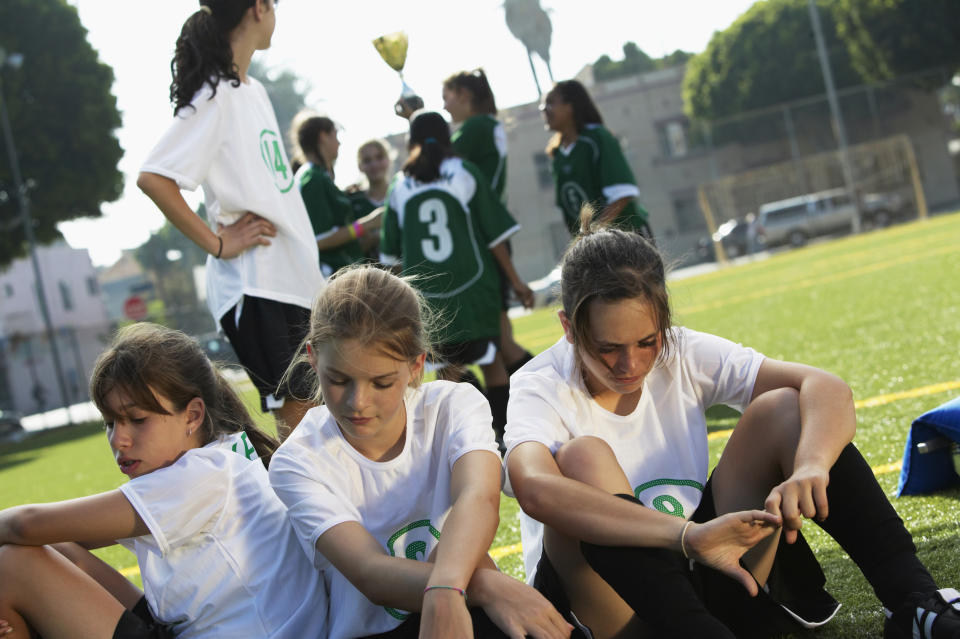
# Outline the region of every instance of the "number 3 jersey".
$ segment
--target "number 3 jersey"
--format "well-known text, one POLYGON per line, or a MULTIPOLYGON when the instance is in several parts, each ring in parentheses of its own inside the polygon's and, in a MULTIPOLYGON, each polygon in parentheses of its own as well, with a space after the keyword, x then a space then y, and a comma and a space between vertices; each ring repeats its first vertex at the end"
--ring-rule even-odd
POLYGON ((397 457, 380 463, 366 458, 348 443, 326 406, 314 407, 272 457, 269 474, 273 488, 288 508, 288 513, 302 545, 327 580, 330 596, 329 639, 349 639, 388 631, 401 624, 408 612, 373 604, 315 548, 318 537, 343 522, 358 522, 374 537, 386 555, 424 561, 436 547, 451 507, 450 485, 453 466, 459 458, 473 451, 487 451, 498 456, 487 399, 470 385, 436 381, 408 391, 404 400, 407 418, 403 448, 397 457))
POLYGON ((399 175, 391 186, 381 228, 381 261, 388 265, 401 264, 404 275, 418 276, 414 283, 434 310, 443 318, 440 343, 460 343, 483 338, 499 337, 499 278, 490 249, 504 241, 520 228, 510 214, 494 196, 486 180, 473 164, 458 158, 447 158, 440 166, 440 179, 424 184, 411 177, 399 175))
MULTIPOLYGON (((632 413, 621 417, 597 405, 586 389, 570 343, 564 338, 532 360, 512 376, 505 437, 508 455, 519 443, 540 442, 554 454, 565 443, 578 436, 594 436, 608 442, 632 486, 634 495, 648 507, 688 519, 699 504, 708 475, 709 465, 705 409, 720 403, 742 411, 750 401, 756 377, 764 356, 752 349, 712 335, 677 327, 671 329, 672 344, 669 356, 655 365, 643 382, 641 398, 632 413)), ((531 584, 542 549, 542 524, 521 513, 521 530, 526 574, 531 584)), ((504 492, 513 496, 508 476, 504 492)))

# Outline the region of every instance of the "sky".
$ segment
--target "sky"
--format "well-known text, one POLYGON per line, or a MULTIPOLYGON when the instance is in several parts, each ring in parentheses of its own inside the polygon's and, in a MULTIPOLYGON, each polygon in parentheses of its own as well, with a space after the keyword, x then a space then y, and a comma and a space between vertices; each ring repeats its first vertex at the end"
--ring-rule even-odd
MULTIPOLYGON (((333 2, 318 0, 280 0, 271 49, 255 54, 269 69, 289 68, 305 82, 308 107, 328 115, 342 125, 340 157, 336 167, 338 185, 345 186, 357 180, 356 149, 364 140, 404 131, 406 125, 391 110, 402 88, 397 73, 383 62, 371 43, 376 36, 401 30, 407 32, 410 44, 403 78, 424 98, 426 108, 442 110, 441 91, 443 80, 456 71, 484 67, 500 108, 537 101, 538 95, 524 47, 507 29, 501 0, 360 0, 333 2)), ((64 222, 59 227, 71 247, 88 249, 95 266, 110 265, 120 257, 120 251, 140 245, 165 222, 162 214, 135 185, 137 170, 172 118, 168 95, 171 55, 182 23, 198 6, 197 0, 67 0, 75 6, 92 46, 116 74, 113 89, 123 121, 117 135, 125 153, 120 165, 126 187, 120 200, 102 205, 102 218, 64 222)), ((748 0, 540 0, 552 20, 551 66, 555 80, 570 78, 604 53, 620 60, 624 42, 631 41, 655 58, 678 49, 702 52, 714 32, 726 28, 755 2, 748 0)), ((545 65, 536 62, 544 91, 550 87, 545 65)), ((199 192, 184 194, 192 205, 199 203, 199 192)))

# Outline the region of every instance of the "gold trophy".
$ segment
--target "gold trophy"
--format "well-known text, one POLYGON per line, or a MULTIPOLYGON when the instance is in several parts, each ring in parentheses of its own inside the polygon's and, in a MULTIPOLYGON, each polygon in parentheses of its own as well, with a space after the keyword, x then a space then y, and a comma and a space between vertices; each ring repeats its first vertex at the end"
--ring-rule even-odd
POLYGON ((422 98, 404 81, 402 71, 404 67, 408 48, 408 38, 406 32, 400 31, 381 36, 373 40, 373 44, 385 62, 399 74, 402 86, 402 94, 394 106, 396 114, 407 119, 416 110, 423 108, 424 104, 422 98))

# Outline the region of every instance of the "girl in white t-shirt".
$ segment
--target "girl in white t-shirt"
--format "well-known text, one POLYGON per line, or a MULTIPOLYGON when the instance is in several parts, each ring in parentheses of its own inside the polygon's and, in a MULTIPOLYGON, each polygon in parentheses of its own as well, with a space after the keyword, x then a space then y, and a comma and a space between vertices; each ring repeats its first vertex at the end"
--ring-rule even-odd
POLYGON ((236 394, 193 339, 183 333, 152 324, 136 324, 122 330, 96 363, 91 378, 91 397, 103 415, 108 441, 119 469, 131 479, 116 490, 62 502, 20 506, 0 511, 0 620, 0 632, 10 639, 38 633, 46 639, 257 637, 294 639, 323 636, 327 610, 326 590, 299 545, 284 508, 271 489, 265 466, 277 442, 256 428, 236 394), (119 542, 136 554, 145 591, 141 591, 87 550, 119 542))
POLYGON ((309 405, 296 399, 304 394, 278 384, 303 338, 313 294, 322 284, 316 241, 304 204, 295 186, 294 177, 271 102, 263 86, 247 73, 254 53, 270 46, 276 20, 275 0, 200 0, 200 9, 187 19, 176 42, 169 99, 174 103, 174 119, 144 162, 136 184, 151 198, 170 223, 209 254, 206 266, 208 306, 260 394, 262 411, 276 411, 280 435, 296 425, 309 405), (180 189, 194 190, 203 189, 206 221, 196 214, 184 200, 180 189))
POLYGON ((384 637, 568 637, 571 628, 537 591, 497 570, 487 553, 498 525, 500 465, 488 403, 472 385, 438 381, 420 385, 428 343, 422 298, 405 280, 372 266, 342 268, 315 300, 304 354, 316 372, 319 396, 325 404, 310 410, 291 437, 273 455, 269 481, 286 506, 304 549, 327 580, 330 597, 329 638, 384 637))
POLYGON ((886 637, 907 637, 914 610, 940 614, 927 637, 958 636, 960 617, 946 602, 960 596, 954 591, 940 590, 918 559, 910 536, 852 442, 856 421, 851 390, 839 377, 805 365, 774 360, 719 337, 671 326, 663 263, 652 243, 635 233, 608 229, 584 233, 568 250, 562 262, 562 339, 512 376, 506 435, 509 486, 525 512, 522 534, 528 578, 562 610, 571 610, 598 638, 632 636, 645 627, 657 636, 707 637, 766 636, 822 625, 840 606, 823 588, 824 576, 799 531, 803 518, 814 518, 853 558, 891 615, 886 637), (709 474, 705 410, 718 403, 743 412, 713 474, 709 474))

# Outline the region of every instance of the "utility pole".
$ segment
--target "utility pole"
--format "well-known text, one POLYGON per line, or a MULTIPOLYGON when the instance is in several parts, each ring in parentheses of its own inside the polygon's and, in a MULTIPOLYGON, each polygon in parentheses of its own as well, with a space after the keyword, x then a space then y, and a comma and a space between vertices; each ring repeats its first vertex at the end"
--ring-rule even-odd
POLYGON ((853 232, 858 234, 861 230, 861 209, 859 195, 855 188, 853 173, 850 163, 846 133, 842 113, 837 99, 834 81, 823 35, 819 13, 815 0, 808 0, 809 11, 830 110, 839 149, 840 162, 846 189, 857 211, 853 219, 853 232))
MULTIPOLYGON (((66 410, 68 423, 72 424, 69 406, 69 400, 53 326, 49 312, 38 257, 32 219, 30 214, 29 199, 26 186, 23 182, 22 178, 5 100, 3 94, 2 73, 0 73, 0 118, 15 192, 20 209, 21 221, 29 246, 37 290, 38 302, 49 343, 57 380, 60 392, 62 405, 66 410)), ((21 54, 9 53, 0 47, 0 71, 5 66, 20 68, 24 59, 21 54)))

